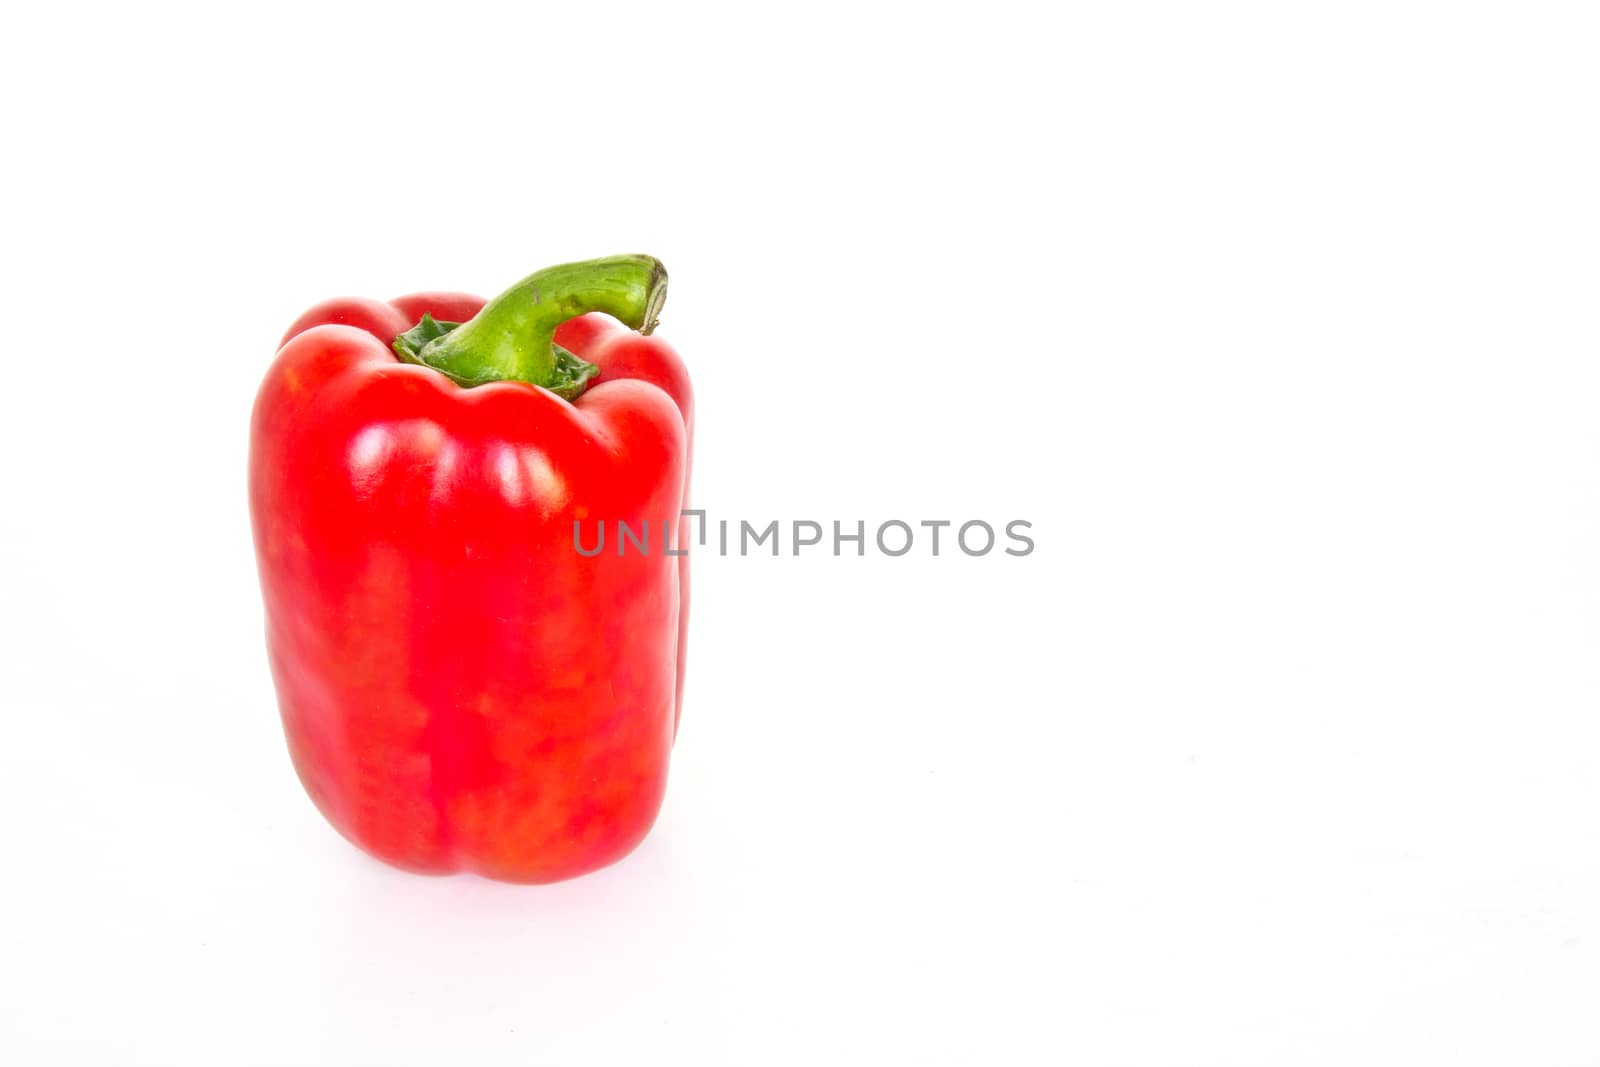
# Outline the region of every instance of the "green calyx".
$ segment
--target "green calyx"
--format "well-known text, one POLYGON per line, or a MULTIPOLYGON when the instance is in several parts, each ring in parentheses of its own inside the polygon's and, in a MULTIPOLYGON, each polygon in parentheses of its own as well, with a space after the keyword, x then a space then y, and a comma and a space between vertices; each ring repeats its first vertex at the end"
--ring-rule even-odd
MULTIPOLYGON (((575 400, 587 387, 589 382, 599 371, 598 366, 583 360, 564 347, 551 343, 555 363, 551 379, 542 386, 566 400, 575 400)), ((393 348, 405 362, 429 365, 421 354, 428 344, 459 328, 461 324, 434 320, 431 315, 425 313, 420 324, 396 338, 393 348)), ((469 386, 500 379, 466 379, 443 367, 435 367, 458 384, 469 386)))
POLYGON ((608 313, 630 327, 648 335, 653 329, 666 294, 667 274, 660 261, 648 256, 627 255, 563 265, 536 272, 490 302, 472 320, 461 324, 438 322, 426 314, 418 325, 397 337, 392 346, 402 360, 434 368, 464 387, 511 379, 541 386, 570 401, 580 395, 599 369, 553 342, 554 331, 565 320, 591 312, 608 313))

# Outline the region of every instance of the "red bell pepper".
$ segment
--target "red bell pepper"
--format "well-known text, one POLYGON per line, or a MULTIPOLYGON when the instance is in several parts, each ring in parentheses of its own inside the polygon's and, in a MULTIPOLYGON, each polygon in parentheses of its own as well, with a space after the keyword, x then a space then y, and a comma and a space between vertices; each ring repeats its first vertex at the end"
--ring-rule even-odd
POLYGON ((345 298, 318 305, 291 326, 256 398, 251 434, 250 495, 271 665, 291 758, 311 799, 344 836, 384 861, 423 873, 469 870, 507 881, 544 882, 578 875, 622 858, 647 834, 662 801, 682 693, 689 559, 662 551, 661 532, 680 529, 689 475, 692 404, 688 373, 672 349, 650 333, 665 295, 666 274, 651 257, 622 256, 541 270, 490 303, 462 294, 423 293, 387 302, 345 298), (577 552, 576 522, 591 542, 599 523, 656 531, 650 551, 577 552))

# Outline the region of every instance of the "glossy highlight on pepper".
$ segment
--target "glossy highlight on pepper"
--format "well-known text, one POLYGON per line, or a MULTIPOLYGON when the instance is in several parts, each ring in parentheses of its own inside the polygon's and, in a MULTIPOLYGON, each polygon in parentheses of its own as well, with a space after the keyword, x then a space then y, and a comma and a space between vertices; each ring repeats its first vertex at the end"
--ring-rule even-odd
POLYGON ((651 331, 665 296, 666 272, 651 256, 617 256, 538 271, 490 302, 457 293, 422 293, 387 302, 343 298, 315 306, 290 327, 257 395, 251 427, 250 504, 265 609, 268 652, 291 758, 310 797, 341 834, 385 862, 419 872, 471 871, 505 881, 544 882, 580 875, 621 858, 646 835, 660 807, 681 705, 688 602, 688 556, 584 556, 571 548, 574 521, 677 522, 687 502, 694 406, 687 371, 674 351, 651 331))

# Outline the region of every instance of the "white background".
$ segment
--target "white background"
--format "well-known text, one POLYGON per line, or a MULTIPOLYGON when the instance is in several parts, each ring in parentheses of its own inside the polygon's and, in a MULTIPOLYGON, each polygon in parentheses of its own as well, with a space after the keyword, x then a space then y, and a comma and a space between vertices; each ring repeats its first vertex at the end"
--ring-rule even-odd
POLYGON ((1558 1065, 1600 1063, 1600 689, 1599 37, 1586 5, 1417 3, 793 6, 37 5, 5 15, 0 539, 2 1060, 16 1063, 1558 1065), (544 889, 408 876, 369 861, 324 825, 292 776, 267 674, 245 499, 246 430, 253 391, 286 324, 324 296, 449 288, 491 293, 545 264, 635 249, 662 256, 674 277, 661 331, 688 359, 699 400, 695 498, 717 518, 1032 520, 1032 557, 698 558, 687 703, 666 807, 644 846, 604 873, 544 889))

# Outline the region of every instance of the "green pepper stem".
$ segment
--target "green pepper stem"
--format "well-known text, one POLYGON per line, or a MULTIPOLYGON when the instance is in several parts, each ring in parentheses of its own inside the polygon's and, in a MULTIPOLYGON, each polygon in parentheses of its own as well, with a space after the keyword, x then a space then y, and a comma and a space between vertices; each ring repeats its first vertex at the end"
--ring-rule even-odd
POLYGON ((557 354, 553 346, 554 331, 564 321, 594 311, 608 314, 646 335, 653 330, 667 290, 667 273, 659 260, 645 255, 622 255, 556 266, 536 272, 489 302, 474 318, 423 346, 416 356, 417 361, 441 371, 459 383, 467 386, 500 380, 518 380, 549 388, 557 376, 557 354))

